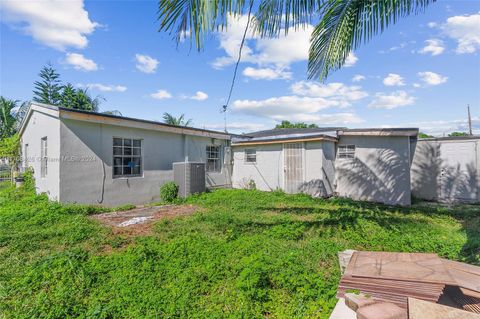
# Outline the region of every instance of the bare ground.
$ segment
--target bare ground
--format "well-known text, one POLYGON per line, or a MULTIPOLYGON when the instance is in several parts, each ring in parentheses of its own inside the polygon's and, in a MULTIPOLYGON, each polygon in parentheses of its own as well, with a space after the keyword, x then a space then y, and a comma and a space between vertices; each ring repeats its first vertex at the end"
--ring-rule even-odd
POLYGON ((199 210, 196 206, 190 205, 183 205, 179 206, 175 205, 168 205, 164 206, 159 206, 136 208, 131 210, 98 214, 89 217, 107 226, 111 227, 114 235, 123 235, 128 237, 132 237, 144 235, 148 235, 152 230, 152 224, 156 221, 163 219, 173 219, 179 217, 192 215, 194 213, 199 210))

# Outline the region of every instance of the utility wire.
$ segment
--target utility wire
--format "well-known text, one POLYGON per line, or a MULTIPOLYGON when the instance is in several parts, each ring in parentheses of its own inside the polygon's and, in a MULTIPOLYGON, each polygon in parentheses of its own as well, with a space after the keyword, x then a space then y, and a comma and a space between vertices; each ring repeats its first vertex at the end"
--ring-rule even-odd
POLYGON ((254 0, 251 0, 250 3, 248 14, 246 27, 243 35, 239 50, 239 53, 237 61, 235 67, 231 84, 229 92, 228 97, 224 106, 222 111, 226 113, 228 106, 230 102, 233 90, 235 84, 238 67, 241 60, 242 54, 242 52, 249 27, 250 23, 250 19, 254 0))

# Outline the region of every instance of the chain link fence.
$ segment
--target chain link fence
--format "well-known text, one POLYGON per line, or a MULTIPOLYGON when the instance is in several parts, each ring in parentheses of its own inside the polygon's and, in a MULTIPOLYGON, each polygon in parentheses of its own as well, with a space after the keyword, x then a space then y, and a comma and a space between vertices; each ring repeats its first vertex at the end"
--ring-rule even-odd
POLYGON ((4 159, 0 159, 0 183, 7 183, 12 182, 12 169, 11 165, 9 165, 8 161, 4 159))

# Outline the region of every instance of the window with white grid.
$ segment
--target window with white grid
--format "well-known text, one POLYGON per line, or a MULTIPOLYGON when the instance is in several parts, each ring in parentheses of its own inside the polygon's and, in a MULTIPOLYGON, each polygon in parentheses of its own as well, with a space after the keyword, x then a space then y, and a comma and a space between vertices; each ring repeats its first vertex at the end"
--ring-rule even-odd
POLYGON ((127 177, 142 176, 142 142, 140 139, 120 138, 113 138, 113 177, 127 177))
POLYGON ((41 140, 41 178, 45 178, 47 176, 48 170, 48 150, 47 137, 43 137, 41 140))
POLYGON ((355 145, 339 145, 338 148, 338 153, 337 155, 339 159, 351 159, 355 158, 355 145))
POLYGON ((244 159, 245 163, 256 163, 256 149, 245 149, 245 155, 244 159))
POLYGON ((221 172, 221 160, 220 156, 221 154, 221 150, 220 146, 215 146, 211 145, 206 147, 206 171, 209 172, 221 172))

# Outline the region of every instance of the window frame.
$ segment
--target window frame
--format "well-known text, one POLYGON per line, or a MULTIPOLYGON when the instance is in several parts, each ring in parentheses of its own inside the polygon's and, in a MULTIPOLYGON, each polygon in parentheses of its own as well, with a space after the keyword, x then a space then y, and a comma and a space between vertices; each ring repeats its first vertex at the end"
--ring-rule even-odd
POLYGON ((26 143, 24 145, 24 162, 23 160, 24 164, 24 169, 28 169, 29 165, 29 157, 28 159, 29 153, 29 145, 30 144, 26 143))
POLYGON ((45 136, 41 138, 40 153, 41 151, 40 171, 40 176, 42 179, 47 177, 48 175, 48 138, 49 137, 45 136))
POLYGON ((205 167, 206 172, 215 173, 221 173, 222 169, 222 146, 220 145, 206 145, 205 152, 206 158, 205 163, 206 169, 205 167), (217 155, 217 157, 211 157, 212 154, 211 149, 209 152, 209 148, 217 148, 218 150, 216 151, 217 155), (214 165, 213 163, 214 168, 212 171, 210 168, 209 161, 214 161, 214 165), (218 168, 217 166, 216 162, 217 164, 218 162, 218 168))
POLYGON ((144 146, 143 139, 139 138, 128 137, 112 136, 112 178, 117 179, 136 178, 144 176, 144 146), (130 174, 125 174, 125 170, 129 165, 124 165, 124 160, 129 158, 132 160, 128 163, 133 163, 133 158, 138 159, 139 163, 139 173, 132 173, 133 167, 130 166, 130 174), (115 169, 121 166, 122 174, 116 174, 115 169), (115 165, 116 158, 121 158, 121 165, 115 165), (125 147, 132 149, 130 150, 131 154, 125 154, 125 147), (121 139, 121 146, 115 144, 116 139, 121 139), (120 148, 122 154, 115 154, 115 150, 120 148), (125 145, 125 140, 130 140, 130 145, 125 145), (139 149, 139 154, 134 154, 134 149, 139 149), (134 140, 136 142, 140 142, 140 146, 135 146, 134 140))
POLYGON ((338 145, 337 155, 337 159, 355 159, 356 157, 356 145, 352 144, 341 144, 343 145, 338 145))
POLYGON ((248 148, 244 149, 244 163, 247 164, 256 164, 257 162, 257 157, 256 148, 248 148), (249 158, 252 158, 253 156, 254 160, 249 160, 249 158), (252 152, 253 151, 254 155, 248 153, 251 152, 252 152))

